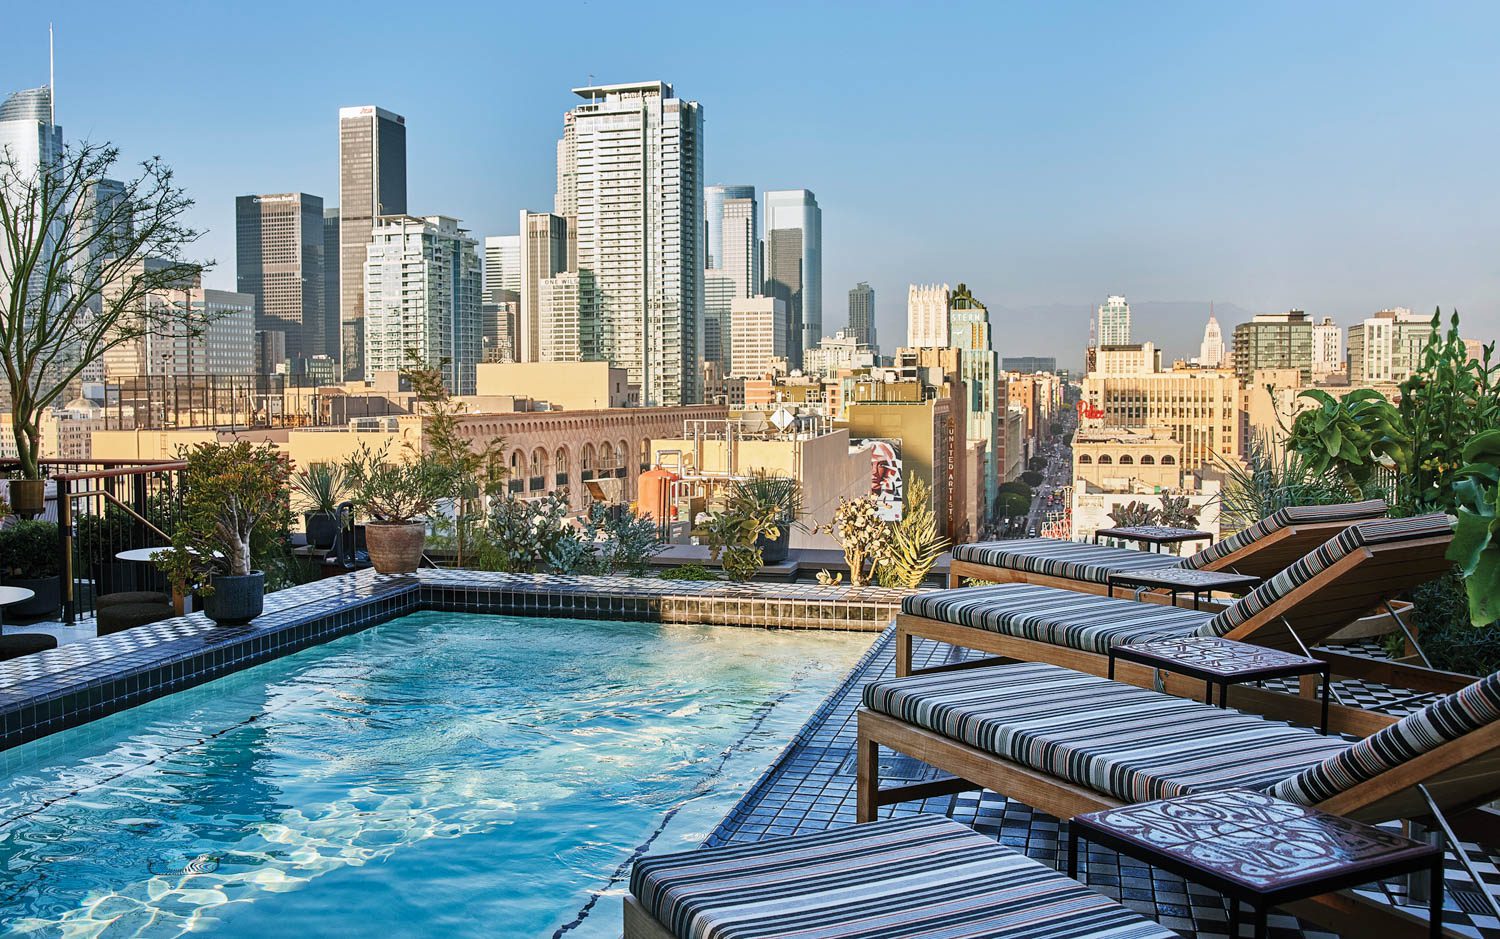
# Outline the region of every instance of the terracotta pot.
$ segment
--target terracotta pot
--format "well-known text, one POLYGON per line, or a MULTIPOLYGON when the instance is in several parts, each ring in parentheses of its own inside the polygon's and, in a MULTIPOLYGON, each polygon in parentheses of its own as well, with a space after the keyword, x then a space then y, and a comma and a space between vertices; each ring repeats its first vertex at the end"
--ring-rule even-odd
POLYGON ((377 572, 386 574, 409 573, 415 571, 420 564, 426 529, 426 522, 368 522, 365 527, 366 544, 370 560, 377 572))
POLYGON ((14 479, 9 481, 9 500, 15 513, 24 518, 33 518, 42 514, 45 509, 46 480, 42 479, 14 479))

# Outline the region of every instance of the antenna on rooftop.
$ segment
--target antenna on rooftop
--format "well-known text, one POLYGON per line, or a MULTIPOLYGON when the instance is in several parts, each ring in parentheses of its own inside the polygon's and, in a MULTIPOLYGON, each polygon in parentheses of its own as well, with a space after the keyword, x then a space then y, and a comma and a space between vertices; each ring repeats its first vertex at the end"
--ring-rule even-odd
POLYGON ((53 35, 53 24, 49 22, 49 123, 55 125, 55 59, 53 35))

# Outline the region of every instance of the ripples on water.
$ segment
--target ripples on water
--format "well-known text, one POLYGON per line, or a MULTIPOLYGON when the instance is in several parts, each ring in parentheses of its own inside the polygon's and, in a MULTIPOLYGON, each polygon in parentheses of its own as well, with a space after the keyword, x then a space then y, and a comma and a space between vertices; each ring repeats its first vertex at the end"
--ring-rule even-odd
MULTIPOLYGON (((196 930, 221 935, 353 935, 544 936, 570 921, 672 810, 678 811, 652 850, 676 850, 702 840, 869 643, 855 635, 421 613, 190 690, 0 755, 0 922, 8 932, 38 936, 173 936, 196 930)), ((619 884, 570 937, 619 935, 619 884)))

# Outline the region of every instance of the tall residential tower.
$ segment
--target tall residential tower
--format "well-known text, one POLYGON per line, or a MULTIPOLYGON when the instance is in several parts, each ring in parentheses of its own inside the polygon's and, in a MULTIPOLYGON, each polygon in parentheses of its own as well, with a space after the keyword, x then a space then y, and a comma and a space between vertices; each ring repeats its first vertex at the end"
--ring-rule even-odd
POLYGON ((849 293, 848 335, 858 343, 878 349, 877 333, 875 319, 875 294, 873 288, 866 282, 859 282, 849 293))
POLYGON ((606 361, 625 370, 647 406, 674 406, 701 401, 700 361, 703 355, 703 272, 706 266, 703 214, 703 112, 698 103, 677 98, 667 82, 655 81, 576 88, 573 93, 586 101, 565 116, 564 134, 558 148, 559 214, 575 211, 581 358, 606 361))
POLYGON ((813 193, 805 189, 769 191, 764 193, 765 256, 764 260, 765 294, 782 299, 786 304, 790 332, 787 353, 792 368, 800 368, 803 349, 816 348, 822 337, 822 269, 821 210, 813 193))
POLYGON ((1131 344, 1131 312, 1129 304, 1123 296, 1113 295, 1108 297, 1105 304, 1097 308, 1097 347, 1122 346, 1131 344))

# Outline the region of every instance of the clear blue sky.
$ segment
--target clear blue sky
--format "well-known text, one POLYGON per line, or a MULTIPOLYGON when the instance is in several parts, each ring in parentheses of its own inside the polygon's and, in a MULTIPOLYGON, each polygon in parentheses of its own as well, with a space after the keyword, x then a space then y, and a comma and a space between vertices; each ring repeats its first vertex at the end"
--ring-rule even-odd
MULTIPOLYGON (((4 15, 7 56, 0 60, 0 92, 45 83, 47 18, 58 25, 58 116, 69 139, 114 140, 130 158, 161 154, 196 198, 203 254, 220 262, 213 281, 232 287, 234 195, 303 189, 336 204, 336 111, 342 105, 379 104, 408 118, 410 210, 461 216, 478 235, 513 232, 517 209, 551 207, 555 142, 574 85, 661 78, 705 106, 708 181, 814 189, 824 210, 825 327, 844 324, 847 289, 862 278, 876 286, 884 346, 903 338, 906 283, 966 280, 993 309, 1000 351, 1079 357, 1090 307, 1112 292, 1145 302, 1213 300, 1254 311, 1299 307, 1349 323, 1387 305, 1460 307, 1471 337, 1500 336, 1500 55, 1500 4, 1318 3, 646 3, 329 3, 15 3, 4 15)), ((1137 332, 1183 349, 1197 344, 1185 325, 1138 319, 1137 332)))

